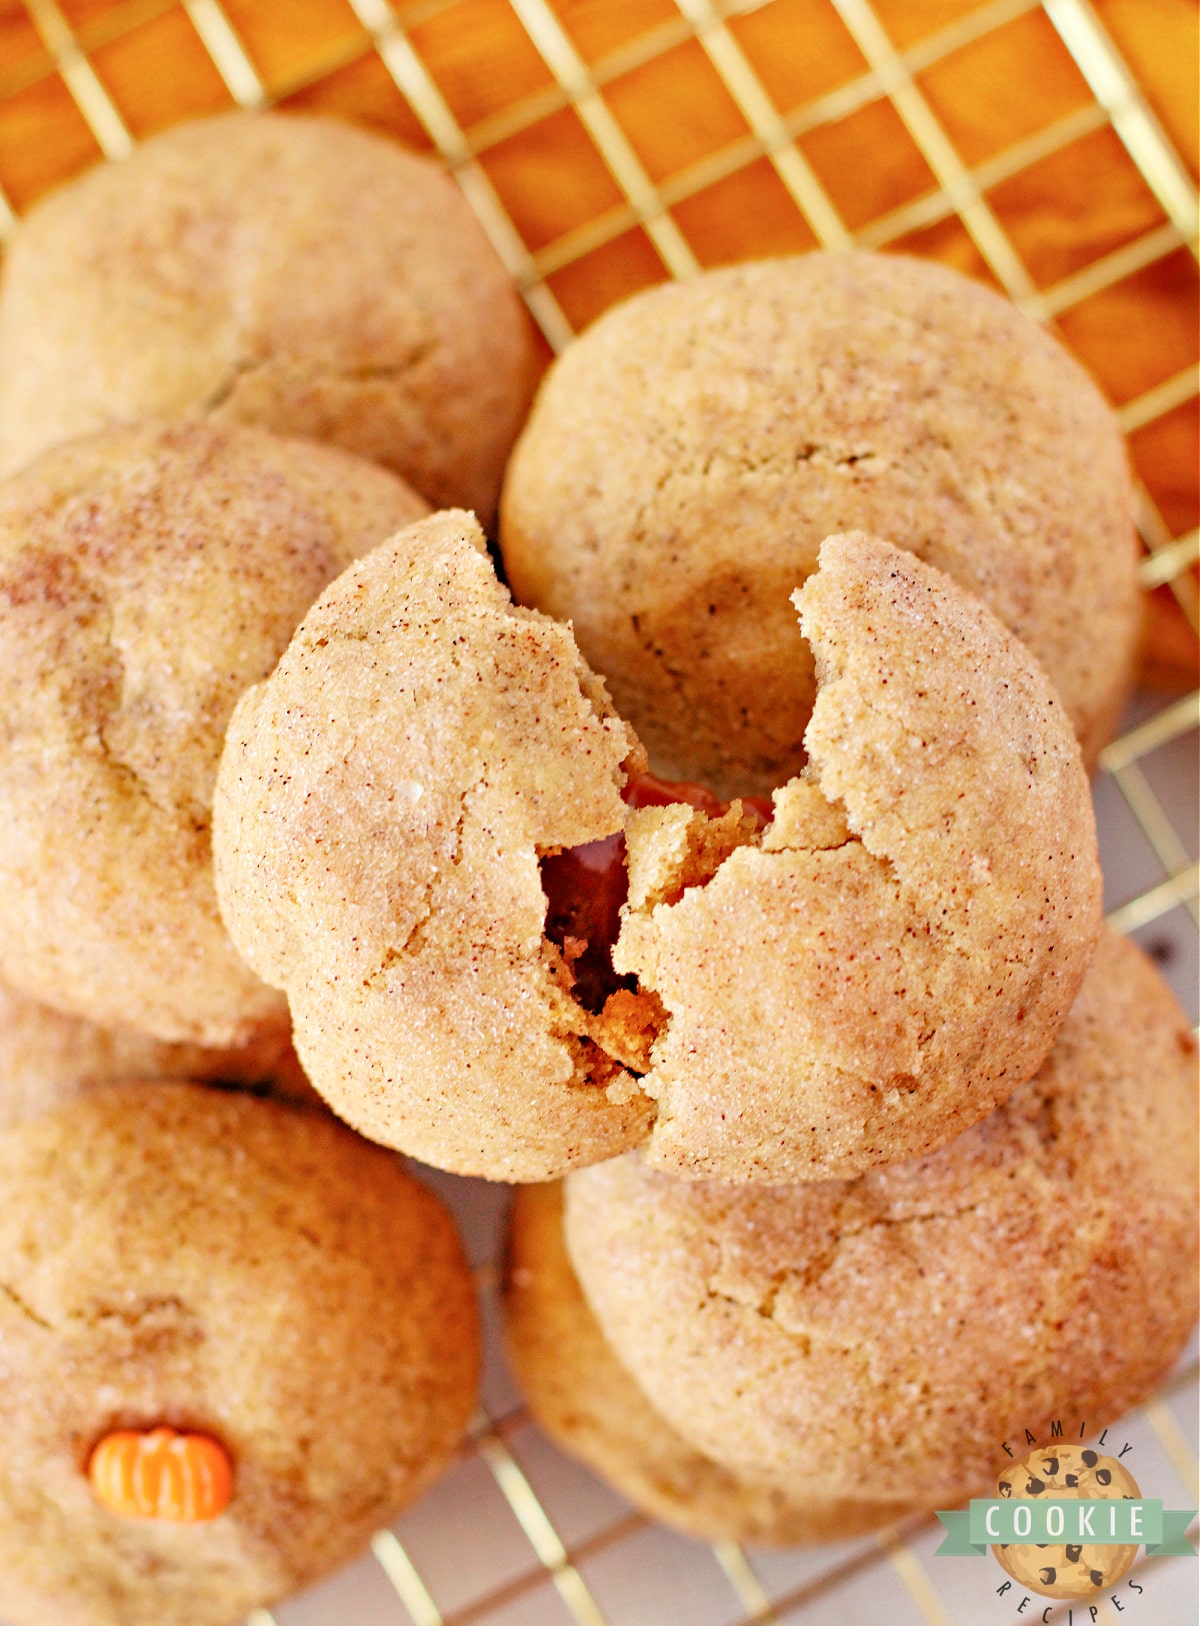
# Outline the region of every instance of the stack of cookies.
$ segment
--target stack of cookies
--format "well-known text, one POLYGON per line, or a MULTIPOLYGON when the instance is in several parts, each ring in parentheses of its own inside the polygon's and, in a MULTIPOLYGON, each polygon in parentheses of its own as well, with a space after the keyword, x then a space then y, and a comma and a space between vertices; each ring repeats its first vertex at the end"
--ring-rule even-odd
POLYGON ((1127 470, 1114 420, 1088 378, 1052 339, 987 290, 915 260, 815 255, 735 268, 639 296, 603 318, 552 367, 504 474, 534 388, 533 345, 516 296, 464 204, 433 168, 373 137, 316 119, 233 116, 173 130, 49 198, 22 228, 0 305, 0 810, 0 1158, 10 1196, 0 1234, 0 1409, 11 1446, 0 1466, 0 1613, 14 1626, 228 1626, 352 1554, 450 1459, 473 1404, 478 1343, 470 1281, 448 1216, 383 1147, 458 1173, 517 1182, 508 1288, 510 1354, 535 1412, 556 1437, 652 1513, 699 1534, 783 1543, 840 1537, 983 1490, 997 1440, 1072 1408, 1114 1415, 1152 1392, 1194 1322, 1195 1073, 1192 1035, 1151 965, 1104 931, 1087 773, 1127 697, 1139 616, 1127 470))

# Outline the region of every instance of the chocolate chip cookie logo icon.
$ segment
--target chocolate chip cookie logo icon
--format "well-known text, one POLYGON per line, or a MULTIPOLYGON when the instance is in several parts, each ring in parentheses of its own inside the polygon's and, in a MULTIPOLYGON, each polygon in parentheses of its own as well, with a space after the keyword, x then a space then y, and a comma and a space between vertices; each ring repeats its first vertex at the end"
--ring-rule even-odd
MULTIPOLYGON (((1144 1498, 1130 1467, 1121 1460, 1132 1449, 1127 1443, 1117 1455, 1105 1455, 1106 1429, 1094 1444, 1084 1443, 1082 1426, 1077 1444, 1064 1439, 1061 1423, 1053 1424, 1049 1444, 1039 1444, 1027 1431, 1025 1455, 1018 1458, 1009 1443, 1002 1448, 1010 1459, 998 1476, 994 1498, 973 1500, 967 1511, 937 1512, 948 1533, 936 1556, 982 1555, 989 1550, 1009 1578, 996 1590, 1011 1603, 1014 1583, 1028 1593, 1056 1600, 1086 1600, 1125 1581, 1143 1544, 1148 1554, 1196 1554, 1186 1533, 1196 1510, 1166 1510, 1161 1500, 1144 1498)), ((1126 1584, 1139 1594, 1144 1588, 1131 1580, 1126 1584)))
MULTIPOLYGON (((1082 1540, 1054 1545, 1030 1542, 993 1544, 992 1553, 1009 1576, 1032 1591, 1056 1599, 1078 1599, 1119 1583, 1133 1567, 1140 1546, 1137 1542, 1112 1545, 1082 1540)), ((1088 1447, 1055 1444, 1050 1448, 1037 1448, 1002 1473, 997 1482, 998 1496, 1011 1500, 1137 1501, 1141 1490, 1130 1472, 1115 1459, 1088 1447)), ((1094 1517, 1084 1524, 1107 1532, 1108 1526, 1094 1517)), ((1060 1526, 1066 1532, 1065 1511, 1060 1526)))

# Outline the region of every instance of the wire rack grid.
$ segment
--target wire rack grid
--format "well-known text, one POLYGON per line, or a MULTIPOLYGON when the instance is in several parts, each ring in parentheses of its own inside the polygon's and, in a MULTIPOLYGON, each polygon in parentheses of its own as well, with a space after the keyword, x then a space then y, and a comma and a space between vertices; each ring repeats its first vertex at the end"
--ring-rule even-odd
MULTIPOLYGON (((234 105, 312 107, 380 126, 441 156, 483 223, 553 351, 620 293, 724 259, 812 246, 898 248, 935 255, 995 284, 1038 319, 1054 325, 1108 387, 1134 451, 1144 585, 1172 601, 1163 635, 1189 665, 1198 623, 1193 433, 1200 382, 1188 317, 1197 251, 1196 183, 1161 118, 1122 0, 1051 0, 785 0, 294 0, 0 0, 0 243, 40 191, 99 157, 122 158, 143 135, 182 116, 234 105), (1081 173, 1073 161, 1120 164, 1128 204, 1120 230, 1093 232, 1077 217, 1070 241, 1047 256, 1010 207, 1013 184, 1081 173), (1020 110, 986 140, 953 103, 954 75, 1000 43, 1024 65, 1057 57, 1073 79, 1069 95, 1026 84, 992 106, 1020 110), (666 161, 649 147, 635 110, 647 104, 665 64, 691 74, 679 151, 666 161), (1160 319, 1166 341, 1123 368, 1093 346, 1121 317, 1128 296, 1160 319), (909 179, 896 180, 871 135, 909 156, 909 179), (846 191, 845 137, 871 184, 846 191), (154 94, 165 63, 170 90, 154 94)), ((660 1531, 552 1449, 531 1424, 497 1354, 497 1258, 504 1200, 501 1189, 432 1175, 465 1224, 490 1333, 485 1402, 453 1473, 350 1571, 249 1626, 510 1626, 747 1626, 791 1622, 1004 1623, 1014 1616, 977 1577, 929 1561, 937 1540, 920 1524, 808 1554, 750 1555, 731 1542, 707 1549, 660 1531)), ((1200 692, 1141 696, 1123 734, 1105 750, 1095 788, 1110 920, 1158 958, 1196 1022, 1198 891, 1195 772, 1200 692)), ((1195 1345, 1170 1386, 1128 1424, 1159 1484, 1197 1500, 1195 1345)), ((1187 1560, 1148 1560, 1135 1572, 1157 1588, 1153 1620, 1193 1620, 1187 1560)), ((1090 1618, 1113 1626, 1119 1601, 1101 1601, 1090 1618)))

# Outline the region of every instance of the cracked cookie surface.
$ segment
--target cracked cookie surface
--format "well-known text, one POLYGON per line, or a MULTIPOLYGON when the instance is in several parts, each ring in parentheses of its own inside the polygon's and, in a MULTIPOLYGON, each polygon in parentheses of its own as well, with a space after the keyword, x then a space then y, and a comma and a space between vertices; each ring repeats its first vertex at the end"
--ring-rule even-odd
POLYGON ((651 1106, 635 1087, 621 1092, 622 1069, 587 1036, 595 1020, 571 999, 564 956, 544 935, 547 905, 539 870, 540 856, 611 835, 623 826, 623 765, 638 749, 574 647, 568 628, 512 604, 497 581, 474 517, 451 511, 417 523, 345 572, 309 612, 271 679, 245 695, 230 725, 216 797, 216 874, 222 909, 237 943, 263 977, 288 991, 298 1051, 313 1082, 338 1113, 361 1132, 441 1167, 498 1178, 537 1179, 619 1152, 642 1138, 651 1106))
POLYGON ((192 424, 111 432, 54 449, 0 488, 0 898, 0 972, 16 989, 105 1026, 126 1024, 168 1040, 227 1046, 244 1042, 263 1026, 287 1027, 286 1006, 245 966, 221 925, 212 884, 209 826, 212 791, 226 724, 241 691, 268 674, 313 598, 351 559, 427 508, 395 475, 337 450, 242 427, 192 424))
POLYGON ((352 1556, 449 1462, 474 1403, 479 1349, 474 1292, 452 1222, 438 1200, 404 1173, 397 1159, 362 1142, 324 1115, 190 1084, 111 1088, 13 1129, 0 1139, 0 1341, 5 1377, 0 1396, 5 1449, 0 1460, 0 1615, 18 1626, 235 1626, 252 1608, 278 1599, 352 1556), (224 1514, 203 1525, 117 1518, 98 1502, 86 1477, 90 1453, 113 1429, 197 1431, 218 1441, 233 1462, 233 1498, 224 1514))
POLYGON ((234 113, 176 126, 139 144, 128 159, 94 168, 38 205, 25 220, 7 258, 0 308, 0 468, 14 470, 49 445, 119 423, 202 414, 328 441, 393 468, 436 505, 462 503, 489 518, 494 511, 501 471, 528 404, 534 372, 528 321, 510 280, 461 192, 432 162, 362 129, 314 116, 234 113))
POLYGON ((775 819, 759 839, 738 845, 700 884, 680 888, 675 872, 680 843, 704 818, 679 807, 636 811, 627 822, 631 896, 613 964, 659 997, 670 1018, 641 1085, 659 1105, 648 1156, 673 1174, 724 1179, 796 1180, 841 1175, 930 1150, 990 1111, 1040 1065, 1080 986, 1100 927, 1100 880, 1093 815, 1078 748, 1060 703, 1037 662, 978 602, 939 572, 884 542, 852 533, 823 543, 819 570, 796 597, 803 632, 816 657, 819 690, 806 736, 810 767, 775 794, 775 819))
POLYGON ((998 1442, 1027 1428, 1044 1435, 1059 1414, 1118 1417, 1159 1385, 1188 1337, 1196 1312, 1196 1046, 1185 1018, 1153 965, 1131 943, 1107 932, 1057 1044, 1040 1070, 997 1111, 929 1156, 871 1171, 855 1180, 768 1187, 679 1182, 654 1171, 638 1153, 571 1175, 566 1182, 566 1236, 572 1263, 605 1336, 656 1407, 693 1447, 738 1471, 789 1484, 801 1473, 814 1496, 900 1498, 929 1507, 953 1505, 989 1482, 998 1442))
POLYGON ((1131 481, 1118 424, 1098 389, 1060 343, 1006 300, 944 267, 892 255, 818 253, 730 267, 640 293, 604 315, 551 367, 509 466, 502 503, 502 547, 515 597, 573 623, 580 647, 644 742, 653 768, 667 777, 701 780, 725 797, 768 790, 798 769, 814 687, 813 668, 785 601, 814 568, 823 537, 860 528, 913 551, 977 594, 1038 657, 1059 689, 1090 764, 1111 733, 1128 689, 1140 617, 1131 481))
POLYGON ((649 1140, 651 1159, 679 1174, 746 1180, 820 1178, 928 1150, 988 1112, 1040 1064, 1079 986, 1099 929, 1099 875, 1088 790, 1069 723, 1036 663, 976 600, 909 554, 863 536, 829 539, 802 606, 825 683, 810 729, 811 777, 783 787, 767 829, 739 803, 711 816, 684 803, 628 809, 621 797, 645 759, 561 624, 513 605, 496 580, 471 516, 444 513, 417 524, 344 574, 312 609, 271 679, 244 697, 230 727, 215 801, 217 886, 233 938, 263 978, 288 992, 299 1053, 317 1089, 359 1131, 455 1172, 543 1180, 649 1140), (597 851, 618 834, 626 845, 628 895, 606 985, 576 985, 587 952, 547 893, 545 859, 597 851))
POLYGON ((726 1467, 694 1447, 657 1411, 607 1343, 573 1272, 563 1238, 561 1185, 524 1186, 515 1193, 509 1240, 505 1298, 505 1335, 510 1361, 536 1419, 562 1447, 587 1464, 651 1516, 706 1540, 734 1540, 755 1545, 793 1545, 844 1539, 900 1519, 911 1509, 901 1502, 826 1499, 813 1494, 804 1475, 789 1487, 726 1467))

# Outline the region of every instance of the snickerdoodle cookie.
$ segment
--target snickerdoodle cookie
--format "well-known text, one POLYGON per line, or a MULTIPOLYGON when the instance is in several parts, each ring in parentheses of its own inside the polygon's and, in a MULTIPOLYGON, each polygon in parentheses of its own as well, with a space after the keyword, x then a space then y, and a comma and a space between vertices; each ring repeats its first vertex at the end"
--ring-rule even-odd
POLYGON ((107 1086, 138 1081, 181 1080, 204 1081, 313 1105, 321 1104, 295 1056, 286 1027, 266 1029, 244 1046, 224 1049, 164 1042, 131 1028, 103 1028, 30 999, 0 982, 0 1132, 21 1121, 107 1086))
POLYGON ((242 689, 268 675, 314 597, 356 556, 427 509, 397 476, 338 450, 239 426, 194 424, 116 431, 56 448, 0 487, 0 955, 0 975, 21 992, 106 1026, 133 1025, 164 1039, 225 1046, 245 1042, 262 1025, 287 1025, 286 1003, 245 965, 223 930, 212 887, 209 830, 212 789, 227 720, 242 689))
POLYGON ((534 378, 529 324, 515 289, 467 202, 437 164, 379 136, 322 117, 233 113, 176 126, 140 145, 127 160, 97 166, 33 208, 8 253, 0 302, 0 467, 11 470, 52 444, 115 424, 203 414, 329 441, 395 469, 435 504, 461 503, 491 518, 506 457, 527 408, 534 378))
POLYGON ((811 254, 726 268, 640 293, 607 313, 561 355, 547 377, 509 467, 502 506, 502 547, 515 598, 573 622, 578 644, 644 742, 656 772, 703 780, 725 796, 768 789, 797 770, 814 689, 812 664, 787 610, 787 593, 813 571, 823 536, 860 528, 912 550, 979 595, 1047 668, 1092 764, 1114 725, 1129 684, 1140 613, 1128 464, 1115 417, 1085 372, 1053 337, 999 296, 943 267, 899 256, 811 254))
POLYGON ((561 1184, 524 1186, 515 1193, 506 1277, 505 1332, 510 1361, 535 1417, 560 1445, 587 1464, 650 1515, 695 1536, 711 1540, 732 1539, 756 1545, 792 1545, 841 1539, 898 1520, 908 1511, 901 1503, 813 1497, 800 1480, 791 1492, 780 1484, 728 1468, 691 1446, 653 1406, 606 1341, 573 1272, 563 1239, 561 1184))
POLYGON ((571 1175, 566 1186, 566 1237, 573 1265, 604 1335, 662 1414, 692 1446, 731 1468, 827 1498, 869 1497, 945 1507, 980 1491, 994 1472, 998 1443, 1027 1429, 1042 1439, 1060 1415, 1112 1419, 1150 1395, 1182 1349, 1196 1316, 1196 1047, 1186 1021, 1156 970, 1129 942, 1107 934, 1055 1048, 1041 1069, 996 1112, 928 1157, 871 1171, 856 1180, 754 1188, 670 1180, 635 1154, 571 1175))
POLYGON ((343 573, 306 616, 271 679, 245 694, 230 724, 214 802, 214 857, 222 912, 238 946, 264 978, 290 993, 297 1051, 318 1090, 355 1129, 438 1166, 497 1178, 530 1179, 617 1154, 645 1136, 652 1105, 632 1084, 614 1096, 605 1090, 619 1066, 587 1037, 588 1015, 574 1003, 561 950, 543 935, 547 907, 538 858, 621 830, 623 765, 637 747, 575 649, 568 627, 512 605, 485 552, 483 535, 472 515, 449 511, 417 523, 343 573))
POLYGON ((509 603, 470 516, 448 512, 418 523, 350 568, 314 605, 270 679, 243 697, 230 725, 213 809, 217 886, 229 930, 252 966, 289 996, 299 1055, 318 1090, 356 1129, 441 1167, 513 1180, 541 1180, 649 1140, 649 1158, 678 1174, 745 1180, 815 1179, 925 1152, 986 1114, 1039 1066, 1077 992, 1099 931, 1099 876, 1088 790, 1069 721, 1039 665, 978 601, 910 554, 860 535, 830 539, 798 603, 822 684, 808 732, 808 775, 776 791, 772 822, 738 804, 708 812, 680 800, 638 807, 643 754, 561 624, 509 603))
POLYGON ((447 1464, 473 1407, 478 1361, 475 1297, 453 1224, 438 1200, 404 1173, 397 1159, 360 1141, 326 1115, 184 1083, 107 1089, 0 1136, 0 1350, 5 1378, 0 1388, 0 1617, 20 1626, 228 1626, 351 1557, 447 1464))

